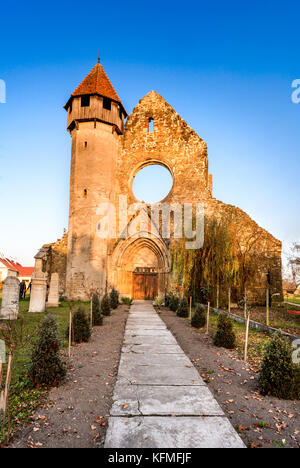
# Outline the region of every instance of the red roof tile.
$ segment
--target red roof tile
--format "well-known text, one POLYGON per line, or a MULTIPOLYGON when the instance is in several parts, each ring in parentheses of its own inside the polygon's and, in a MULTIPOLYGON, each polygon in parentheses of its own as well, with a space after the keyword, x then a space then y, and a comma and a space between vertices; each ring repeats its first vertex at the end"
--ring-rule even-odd
POLYGON ((20 264, 17 262, 15 262, 6 258, 0 258, 0 266, 1 268, 1 263, 10 270, 18 272, 18 275, 22 277, 27 277, 31 276, 34 270, 34 267, 24 267, 20 264))
MULTIPOLYGON (((121 104, 125 112, 126 112, 122 103, 112 84, 107 76, 105 71, 101 64, 97 63, 91 71, 81 83, 75 90, 70 97, 82 96, 88 94, 97 94, 111 99, 121 104)), ((69 102, 68 102, 65 107, 67 107, 69 102)))
POLYGON ((18 271, 19 271, 19 276, 24 277, 31 277, 34 270, 34 267, 20 267, 18 271))
POLYGON ((0 267, 3 266, 4 266, 9 269, 13 271, 18 271, 14 263, 15 262, 13 262, 8 259, 0 258, 0 267))

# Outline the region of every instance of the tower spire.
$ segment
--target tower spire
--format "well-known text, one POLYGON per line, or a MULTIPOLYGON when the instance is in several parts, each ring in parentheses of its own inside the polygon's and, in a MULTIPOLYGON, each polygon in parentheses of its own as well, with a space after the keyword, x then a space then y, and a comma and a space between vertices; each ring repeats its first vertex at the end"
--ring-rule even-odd
POLYGON ((100 47, 98 50, 98 63, 100 63, 100 47))

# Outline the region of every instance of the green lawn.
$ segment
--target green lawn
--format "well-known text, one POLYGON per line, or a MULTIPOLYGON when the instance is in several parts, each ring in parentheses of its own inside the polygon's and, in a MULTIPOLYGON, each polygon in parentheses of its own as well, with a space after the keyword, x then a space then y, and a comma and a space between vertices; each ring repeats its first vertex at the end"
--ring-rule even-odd
MULTIPOLYGON (((12 381, 13 383, 26 372, 26 366, 29 362, 32 342, 35 337, 35 332, 40 322, 47 314, 52 313, 57 317, 59 332, 59 336, 62 348, 64 348, 68 345, 65 333, 69 320, 69 307, 67 302, 61 302, 59 308, 47 308, 45 313, 28 313, 29 303, 29 298, 24 301, 20 301, 19 310, 18 325, 23 324, 24 330, 24 335, 29 337, 26 344, 23 348, 17 348, 14 358, 12 381)), ((88 312, 89 309, 89 304, 78 302, 76 306, 83 305, 88 312)))
MULTIPOLYGON (((248 360, 258 368, 263 358, 265 345, 271 340, 271 336, 267 335, 266 333, 260 332, 250 328, 249 330, 248 347, 248 360)), ((233 329, 235 333, 236 337, 236 345, 238 353, 240 358, 244 357, 245 336, 246 326, 242 324, 232 321, 233 325, 233 329)), ((210 314, 210 334, 213 336, 217 330, 218 314, 210 314)))
MULTIPOLYGON (((251 364, 257 368, 259 368, 260 365, 264 356, 264 349, 266 344, 270 341, 272 337, 266 333, 249 328, 248 349, 248 360, 251 364)), ((236 348, 238 352, 240 358, 243 360, 244 356, 245 336, 246 326, 232 320, 233 328, 234 332, 236 336, 236 348)), ((214 336, 217 330, 218 315, 212 312, 211 311, 209 322, 209 334, 212 338, 214 336)), ((199 330, 200 333, 206 333, 206 324, 205 327, 199 330)), ((189 317, 186 321, 190 322, 189 317)))
POLYGON ((285 297, 285 302, 293 303, 295 304, 299 304, 300 306, 300 297, 285 297))
MULTIPOLYGON (((288 314, 288 310, 300 310, 300 306, 294 305, 290 305, 286 304, 280 307, 274 308, 270 308, 269 313, 269 325, 275 328, 280 329, 289 333, 296 336, 300 335, 300 315, 296 315, 288 314)), ((250 315, 251 319, 262 324, 266 324, 266 308, 257 306, 250 309, 250 315)), ((231 312, 244 318, 244 313, 242 309, 232 308, 231 312)))

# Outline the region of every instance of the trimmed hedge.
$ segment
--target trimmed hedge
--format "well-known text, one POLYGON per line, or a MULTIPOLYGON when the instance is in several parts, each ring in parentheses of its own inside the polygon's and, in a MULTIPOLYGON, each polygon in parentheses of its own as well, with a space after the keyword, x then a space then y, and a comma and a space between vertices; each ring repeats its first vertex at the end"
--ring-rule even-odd
POLYGON ((119 292, 114 289, 113 288, 110 294, 110 301, 112 309, 116 309, 118 307, 119 303, 119 292))
POLYGON ((203 328, 206 324, 206 314, 204 309, 199 305, 197 305, 194 314, 192 315, 191 326, 197 328, 203 328))
POLYGON ((233 330, 233 325, 232 321, 228 316, 224 314, 220 314, 218 318, 217 331, 214 337, 214 344, 218 347, 223 347, 229 349, 235 348, 236 342, 235 344, 236 339, 235 334, 233 330))
POLYGON ((179 297, 173 294, 170 296, 169 303, 169 307, 171 311, 176 312, 179 306, 179 297))
MULTIPOLYGON (((72 320, 72 341, 76 343, 88 342, 91 336, 91 332, 90 325, 89 321, 86 315, 84 307, 80 306, 73 315, 72 320)), ((69 325, 66 331, 66 337, 69 338, 69 325)))
POLYGON ((271 341, 266 345, 264 358, 259 373, 259 382, 263 393, 272 395, 278 398, 287 399, 300 399, 300 365, 293 363, 292 357, 293 349, 291 342, 287 339, 277 334, 275 334, 271 341))
POLYGON ((177 311, 176 312, 177 316, 182 317, 188 317, 189 315, 189 311, 188 302, 186 298, 187 297, 182 297, 184 298, 180 299, 177 311))
POLYGON ((98 295, 96 294, 94 294, 92 298, 92 320, 93 326, 101 326, 103 323, 103 317, 101 313, 100 301, 98 295))
POLYGON ((56 386, 64 380, 66 373, 66 368, 64 363, 61 358, 60 351, 60 345, 58 337, 58 327, 56 319, 53 315, 49 314, 40 323, 37 333, 37 341, 34 346, 32 352, 28 372, 28 376, 31 382, 35 386, 48 386, 46 387, 56 386))
POLYGON ((110 299, 108 294, 105 294, 102 299, 101 304, 101 311, 104 316, 109 316, 111 312, 111 306, 110 299))

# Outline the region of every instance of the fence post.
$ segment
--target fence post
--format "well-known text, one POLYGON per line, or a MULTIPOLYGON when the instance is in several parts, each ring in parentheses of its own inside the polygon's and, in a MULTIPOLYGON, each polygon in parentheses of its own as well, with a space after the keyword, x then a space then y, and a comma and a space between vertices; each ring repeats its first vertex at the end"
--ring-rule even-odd
POLYGON ((209 326, 210 310, 210 302, 208 302, 207 311, 207 319, 206 334, 210 333, 209 332, 209 326))
POLYGON ((12 366, 14 354, 14 349, 12 348, 10 349, 9 350, 9 356, 8 361, 6 378, 4 391, 2 392, 1 393, 3 408, 3 424, 5 424, 8 408, 8 404, 9 390, 11 379, 12 370, 12 366))
POLYGON ((245 287, 244 294, 244 318, 247 319, 247 291, 245 287))
POLYGON ((70 305, 69 318, 69 342, 68 351, 69 359, 71 356, 71 349, 72 333, 72 309, 70 305))
POLYGON ((93 327, 93 302, 92 304, 93 295, 90 302, 90 324, 92 330, 93 327))
POLYGON ((247 354, 248 344, 249 328, 250 318, 250 314, 248 311, 247 315, 246 330, 245 342, 244 357, 244 361, 247 362, 247 354))
POLYGON ((266 291, 266 325, 269 326, 269 288, 267 288, 266 291))
POLYGON ((190 296, 190 321, 192 321, 192 296, 190 296))

